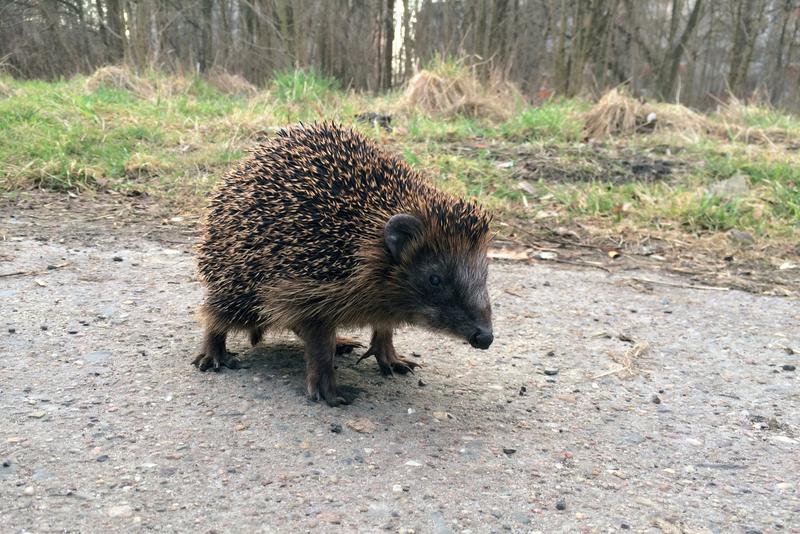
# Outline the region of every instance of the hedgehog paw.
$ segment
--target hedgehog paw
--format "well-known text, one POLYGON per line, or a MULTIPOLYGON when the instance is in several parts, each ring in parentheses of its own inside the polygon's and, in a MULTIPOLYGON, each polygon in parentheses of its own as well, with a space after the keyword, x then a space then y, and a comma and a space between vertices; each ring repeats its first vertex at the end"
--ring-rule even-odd
POLYGON ((343 355, 352 353, 354 349, 361 348, 365 346, 358 341, 350 338, 342 337, 336 337, 336 344, 335 355, 343 355))
POLYGON ((398 355, 392 345, 387 346, 374 345, 357 361, 360 361, 373 355, 376 357, 380 371, 385 376, 392 376, 396 373, 404 375, 409 373, 413 374, 416 367, 420 367, 420 364, 398 355))
POLYGON ((379 368, 384 376, 391 376, 395 373, 404 375, 410 373, 414 374, 414 369, 420 366, 420 364, 406 359, 395 354, 394 359, 385 361, 383 362, 379 360, 379 368))
POLYGON ((318 387, 309 392, 309 397, 313 402, 324 401, 331 407, 337 407, 337 406, 350 404, 350 401, 338 393, 336 389, 325 391, 322 387, 318 387))
POLYGON ((199 354, 192 363, 194 365, 201 371, 205 372, 205 371, 210 369, 216 372, 220 371, 222 367, 225 367, 233 370, 241 368, 239 361, 235 357, 237 353, 226 352, 224 356, 218 354, 212 355, 204 353, 199 354))

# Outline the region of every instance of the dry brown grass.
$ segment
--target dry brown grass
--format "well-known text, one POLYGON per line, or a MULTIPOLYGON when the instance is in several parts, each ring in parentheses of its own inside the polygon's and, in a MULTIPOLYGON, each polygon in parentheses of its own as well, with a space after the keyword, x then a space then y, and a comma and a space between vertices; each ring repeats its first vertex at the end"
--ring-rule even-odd
POLYGON ((601 139, 613 136, 622 136, 657 131, 671 131, 694 135, 702 135, 711 131, 711 124, 708 118, 679 104, 648 104, 632 98, 621 89, 615 88, 605 93, 595 105, 582 116, 585 122, 584 133, 586 138, 601 139))
POLYGON ((156 90, 150 82, 141 78, 133 73, 127 66, 107 66, 99 69, 86 79, 86 89, 90 92, 94 92, 101 88, 110 88, 127 90, 142 98, 151 98, 156 94, 156 90))
POLYGON ((1 80, 0 81, 0 98, 4 98, 8 97, 12 95, 14 91, 10 86, 1 80))
POLYGON ((230 73, 222 69, 213 68, 206 78, 208 83, 223 94, 229 95, 249 97, 255 96, 258 92, 258 88, 252 84, 240 75, 230 73))
POLYGON ((419 111, 430 116, 449 117, 458 115, 485 118, 492 120, 506 120, 521 98, 519 91, 510 83, 498 80, 483 85, 471 69, 461 68, 450 72, 439 72, 427 70, 420 71, 409 82, 400 104, 401 109, 405 111, 419 111))
POLYGON ((747 126, 744 119, 748 109, 748 105, 731 96, 713 118, 694 111, 680 104, 642 102, 631 97, 622 90, 614 88, 605 93, 595 105, 582 116, 585 124, 584 134, 587 139, 602 139, 615 136, 630 136, 638 133, 667 132, 694 139, 707 136, 730 141, 735 141, 751 144, 773 144, 783 142, 790 136, 785 131, 778 128, 763 129, 747 126))

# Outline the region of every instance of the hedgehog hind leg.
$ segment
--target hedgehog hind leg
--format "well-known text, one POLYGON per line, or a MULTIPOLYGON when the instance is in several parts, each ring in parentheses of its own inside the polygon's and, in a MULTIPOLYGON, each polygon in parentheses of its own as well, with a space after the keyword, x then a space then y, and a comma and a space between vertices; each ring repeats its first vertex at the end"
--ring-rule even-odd
POLYGON ((249 329, 248 334, 250 344, 254 347, 262 341, 265 330, 262 326, 256 326, 249 329))
POLYGON ((239 369, 239 362, 235 358, 235 354, 227 351, 226 344, 227 332, 218 332, 208 328, 205 333, 202 349, 200 353, 192 362, 200 371, 205 371, 210 369, 219 372, 223 366, 229 369, 239 369))
POLYGON ((335 355, 344 355, 352 353, 355 349, 365 347, 362 343, 357 340, 351 338, 345 337, 340 337, 336 336, 336 342, 335 355))

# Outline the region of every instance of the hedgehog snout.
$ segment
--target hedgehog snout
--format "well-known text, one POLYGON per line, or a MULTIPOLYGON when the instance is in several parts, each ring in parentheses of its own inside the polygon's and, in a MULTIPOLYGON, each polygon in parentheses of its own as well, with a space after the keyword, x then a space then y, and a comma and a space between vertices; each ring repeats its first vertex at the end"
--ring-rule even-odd
POLYGON ((489 348, 493 341, 493 334, 491 330, 487 330, 479 328, 471 335, 469 339, 469 343, 475 348, 484 350, 489 348))

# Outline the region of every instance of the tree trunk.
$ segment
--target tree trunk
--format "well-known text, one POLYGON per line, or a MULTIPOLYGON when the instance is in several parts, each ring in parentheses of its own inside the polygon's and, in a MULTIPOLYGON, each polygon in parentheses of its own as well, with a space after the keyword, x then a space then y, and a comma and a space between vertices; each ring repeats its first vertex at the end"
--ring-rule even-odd
POLYGON ((386 11, 384 15, 384 24, 385 22, 384 37, 383 62, 384 66, 383 89, 389 91, 392 87, 392 67, 393 53, 394 31, 394 10, 395 0, 387 0, 387 4, 386 11))

